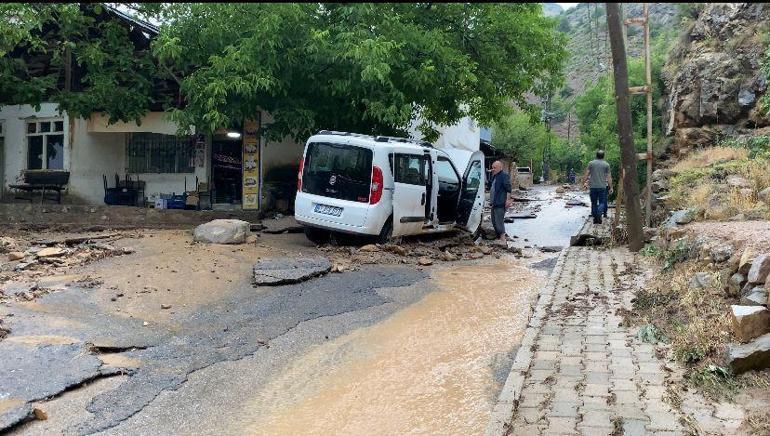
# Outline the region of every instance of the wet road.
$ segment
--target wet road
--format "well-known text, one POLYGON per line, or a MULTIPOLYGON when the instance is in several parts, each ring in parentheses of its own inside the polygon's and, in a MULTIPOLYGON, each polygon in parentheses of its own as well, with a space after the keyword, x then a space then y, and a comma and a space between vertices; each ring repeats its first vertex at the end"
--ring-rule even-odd
POLYGON ((527 206, 540 206, 536 219, 517 219, 512 223, 506 224, 506 230, 509 235, 515 235, 519 237, 514 243, 518 246, 537 244, 539 246, 569 246, 570 238, 576 233, 590 213, 590 208, 583 206, 573 206, 565 208, 566 200, 572 198, 582 200, 590 205, 590 200, 587 193, 576 191, 569 191, 562 195, 563 198, 556 198, 555 187, 549 186, 540 187, 536 185, 527 194, 532 197, 542 200, 530 202, 527 206))
MULTIPOLYGON (((36 302, 15 304, 14 334, 0 344, 0 354, 13 358, 0 360, 0 415, 36 405, 48 412, 49 420, 28 422, 13 428, 16 434, 400 434, 404 433, 481 434, 506 377, 536 294, 547 274, 530 265, 556 255, 550 254, 527 260, 510 257, 444 264, 423 270, 410 266, 367 266, 358 271, 330 275, 298 285, 255 289, 245 281, 236 282, 229 292, 211 296, 172 323, 143 325, 141 320, 106 312, 96 297, 100 290, 84 289, 46 295, 36 302)), ((537 219, 513 222, 509 231, 531 245, 566 245, 588 210, 582 206, 565 210, 563 200, 551 200, 552 189, 535 190, 544 199, 537 219)))

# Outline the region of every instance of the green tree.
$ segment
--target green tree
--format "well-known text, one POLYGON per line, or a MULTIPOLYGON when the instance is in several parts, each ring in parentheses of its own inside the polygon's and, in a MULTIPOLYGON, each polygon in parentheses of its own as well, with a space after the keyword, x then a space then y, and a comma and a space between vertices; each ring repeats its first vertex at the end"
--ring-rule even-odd
MULTIPOLYGON (((164 76, 158 70, 148 44, 143 47, 135 35, 130 35, 129 25, 124 21, 113 19, 111 12, 99 4, 11 3, 0 6, 2 21, 0 25, 0 104, 27 104, 38 105, 44 101, 59 103, 59 110, 86 117, 95 111, 105 111, 112 122, 138 120, 151 108, 154 82, 164 76)), ((140 13, 152 14, 160 10, 158 5, 129 4, 132 9, 140 13)))
POLYGON ((153 47, 160 62, 179 78, 186 105, 171 114, 182 125, 196 125, 207 131, 252 115, 258 107, 270 112, 276 120, 266 130, 273 137, 291 135, 300 139, 322 128, 381 133, 402 133, 419 113, 427 122, 419 127, 429 138, 437 136, 431 123, 452 124, 467 115, 488 126, 510 111, 510 101, 527 108, 523 95, 530 91, 541 94, 561 84, 561 66, 566 54, 563 34, 555 31, 556 20, 544 17, 539 4, 495 4, 487 3, 439 4, 435 3, 299 4, 212 3, 208 4, 173 4, 165 13, 166 23, 153 47))

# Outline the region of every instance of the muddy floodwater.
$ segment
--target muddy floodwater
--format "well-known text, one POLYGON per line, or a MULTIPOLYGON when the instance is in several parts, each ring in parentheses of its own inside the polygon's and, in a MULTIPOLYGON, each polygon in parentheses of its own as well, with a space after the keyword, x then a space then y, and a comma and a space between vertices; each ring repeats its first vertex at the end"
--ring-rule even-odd
POLYGON ((516 345, 520 342, 528 317, 531 303, 545 276, 508 259, 493 264, 456 266, 435 271, 430 281, 437 289, 418 302, 402 310, 380 323, 354 332, 319 346, 297 360, 246 403, 239 422, 234 423, 229 433, 270 434, 402 434, 406 433, 479 434, 483 432, 509 369, 516 345))

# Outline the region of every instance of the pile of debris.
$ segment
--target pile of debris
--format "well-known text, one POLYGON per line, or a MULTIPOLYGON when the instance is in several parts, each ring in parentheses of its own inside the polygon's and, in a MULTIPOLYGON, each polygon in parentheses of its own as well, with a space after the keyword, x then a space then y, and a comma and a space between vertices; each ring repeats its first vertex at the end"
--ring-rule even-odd
POLYGON ((739 373, 754 369, 762 369, 770 367, 770 315, 768 295, 766 287, 770 273, 770 253, 757 254, 753 252, 751 248, 747 248, 743 253, 739 261, 738 267, 729 280, 728 285, 731 291, 740 294, 740 304, 731 306, 732 323, 736 339, 741 343, 729 345, 727 352, 728 360, 734 372, 739 373))
MULTIPOLYGON (((74 266, 81 266, 103 258, 129 254, 135 252, 132 248, 112 246, 109 242, 126 237, 122 232, 55 239, 42 239, 26 238, 22 235, 17 237, 0 237, 0 254, 7 261, 0 261, 0 299, 15 296, 22 299, 31 300, 40 295, 47 293, 50 289, 42 283, 74 266)), ((82 286, 93 286, 95 280, 87 278, 83 281, 82 286)))
POLYGON ((359 247, 350 247, 327 245, 319 247, 321 251, 326 252, 332 260, 332 272, 340 272, 354 270, 361 264, 414 264, 422 266, 429 266, 438 261, 445 262, 480 259, 486 256, 500 258, 502 253, 521 253, 520 249, 515 248, 509 249, 505 246, 481 241, 476 242, 468 235, 462 234, 451 237, 447 237, 427 242, 421 241, 384 244, 369 244, 359 247))

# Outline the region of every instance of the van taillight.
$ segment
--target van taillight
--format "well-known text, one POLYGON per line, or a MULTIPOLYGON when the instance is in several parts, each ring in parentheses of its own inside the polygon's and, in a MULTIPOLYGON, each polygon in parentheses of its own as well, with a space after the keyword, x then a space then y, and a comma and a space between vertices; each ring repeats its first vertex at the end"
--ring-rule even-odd
POLYGON ((371 189, 369 203, 372 204, 377 204, 380 200, 382 196, 383 190, 383 174, 381 169, 377 166, 373 166, 371 185, 371 189))
POLYGON ((298 176, 297 187, 297 191, 301 193, 302 185, 302 177, 304 165, 304 158, 300 161, 299 165, 298 176))

